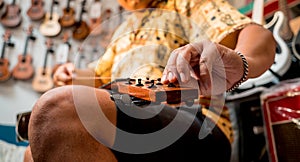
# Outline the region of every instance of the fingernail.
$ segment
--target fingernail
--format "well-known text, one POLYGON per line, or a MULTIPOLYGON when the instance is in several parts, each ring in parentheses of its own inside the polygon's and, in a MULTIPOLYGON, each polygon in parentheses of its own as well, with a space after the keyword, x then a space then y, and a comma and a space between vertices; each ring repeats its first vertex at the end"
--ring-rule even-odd
POLYGON ((166 81, 166 75, 163 75, 161 79, 162 82, 166 81))
POLYGON ((184 73, 180 73, 180 77, 182 82, 186 82, 187 80, 187 79, 184 73))
POLYGON ((168 75, 168 80, 172 80, 173 79, 173 75, 172 72, 169 72, 168 75))

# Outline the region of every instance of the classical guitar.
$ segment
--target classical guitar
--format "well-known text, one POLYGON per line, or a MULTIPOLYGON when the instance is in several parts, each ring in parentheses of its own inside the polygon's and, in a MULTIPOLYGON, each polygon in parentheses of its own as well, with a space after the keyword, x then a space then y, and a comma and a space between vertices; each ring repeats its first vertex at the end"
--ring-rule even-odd
POLYGON ((1 55, 0 60, 0 80, 1 82, 5 81, 9 79, 11 75, 9 68, 9 60, 5 58, 5 52, 6 46, 8 46, 13 47, 14 45, 11 41, 11 33, 10 31, 6 31, 3 37, 4 42, 3 42, 1 55))
POLYGON ((284 39, 280 36, 280 32, 284 23, 285 23, 285 17, 283 12, 281 11, 277 11, 274 15, 271 21, 266 24, 265 23, 263 16, 263 12, 264 0, 255 0, 254 3, 252 19, 256 22, 260 24, 264 25, 264 27, 272 31, 272 32, 277 44, 275 58, 274 63, 269 69, 269 70, 264 73, 260 76, 256 78, 252 79, 249 79, 240 86, 239 89, 247 89, 265 85, 270 84, 275 84, 281 81, 282 80, 282 76, 288 71, 291 65, 292 61, 292 60, 289 48, 284 39))
POLYGON ((27 14, 30 19, 36 21, 41 19, 44 18, 45 14, 45 12, 44 7, 43 9, 44 4, 43 0, 31 0, 31 5, 29 9, 27 10, 27 14))
POLYGON ((40 29, 41 34, 47 37, 53 37, 58 35, 61 31, 61 26, 59 22, 59 15, 53 11, 54 7, 54 6, 58 4, 58 1, 54 0, 52 0, 50 11, 51 12, 47 13, 44 21, 40 26, 39 31, 40 29))
POLYGON ((53 72, 55 72, 58 67, 62 64, 67 63, 69 61, 69 57, 71 48, 71 43, 70 45, 69 39, 70 37, 68 32, 65 32, 63 36, 63 43, 59 44, 56 51, 55 58, 55 63, 56 61, 54 68, 53 67, 53 72))
POLYGON ((25 43, 24 52, 18 56, 18 62, 13 69, 12 74, 13 78, 21 80, 27 80, 31 78, 34 74, 34 69, 32 63, 32 56, 28 53, 27 52, 29 41, 33 41, 37 38, 34 36, 33 35, 33 28, 34 27, 30 26, 27 32, 27 35, 25 43))
POLYGON ((52 42, 49 38, 46 43, 47 49, 45 54, 44 59, 43 67, 42 67, 38 69, 34 78, 32 84, 33 89, 38 92, 43 93, 53 88, 54 84, 53 80, 52 79, 52 68, 47 67, 47 59, 49 54, 54 52, 52 48, 52 42))
POLYGON ((85 10, 86 0, 83 0, 81 4, 81 10, 80 14, 79 21, 75 23, 75 28, 73 32, 73 38, 76 40, 84 40, 90 33, 90 29, 88 25, 83 19, 83 14, 87 11, 85 10))
POLYGON ((93 36, 99 35, 101 32, 101 25, 102 19, 101 17, 102 5, 100 1, 101 0, 95 0, 95 1, 91 7, 89 13, 90 13, 89 16, 90 21, 89 25, 91 33, 89 33, 93 36))
POLYGON ((6 6, 6 10, 3 15, 2 15, 0 20, 3 26, 11 28, 18 27, 21 23, 22 21, 21 10, 19 6, 19 5, 16 4, 15 0, 13 0, 12 3, 6 6))
POLYGON ((59 24, 60 23, 62 27, 70 27, 74 25, 76 21, 75 18, 75 12, 74 8, 73 8, 70 6, 71 0, 68 0, 67 3, 66 9, 65 7, 63 10, 63 14, 59 20, 59 24))

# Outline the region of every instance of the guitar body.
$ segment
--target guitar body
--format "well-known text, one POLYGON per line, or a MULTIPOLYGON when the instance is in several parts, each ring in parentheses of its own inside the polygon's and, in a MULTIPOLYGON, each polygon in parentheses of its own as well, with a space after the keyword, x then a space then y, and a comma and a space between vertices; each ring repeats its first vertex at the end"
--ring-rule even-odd
POLYGON ((60 18, 59 23, 60 23, 62 27, 70 27, 74 25, 76 21, 75 18, 75 12, 73 8, 65 8, 63 11, 63 16, 60 18))
POLYGON ((77 23, 75 28, 73 32, 73 38, 77 40, 82 40, 86 38, 90 33, 90 29, 86 22, 84 21, 80 21, 82 22, 77 23))
POLYGON ((43 7, 43 1, 41 0, 32 0, 32 4, 30 8, 27 10, 27 14, 31 20, 35 20, 33 21, 39 20, 43 18, 44 18, 45 14, 45 11, 43 7))
POLYGON ((8 80, 10 78, 11 74, 9 70, 9 61, 7 59, 3 58, 4 59, 0 59, 0 81, 2 82, 8 80))
POLYGON ((32 64, 32 57, 29 55, 24 55, 26 56, 20 55, 18 57, 18 62, 16 66, 14 68, 12 72, 12 76, 16 79, 23 80, 27 80, 31 78, 32 78, 33 74, 34 74, 34 70, 32 64))
POLYGON ((3 26, 12 28, 16 27, 20 25, 22 20, 21 11, 20 7, 17 5, 8 5, 6 8, 6 10, 4 14, 2 15, 0 20, 3 26))
POLYGON ((40 29, 39 29, 42 35, 49 37, 53 37, 58 35, 61 31, 61 26, 59 22, 59 15, 55 13, 52 14, 52 18, 51 16, 48 12, 46 15, 45 21, 41 24, 40 29))
POLYGON ((296 36, 294 36, 292 43, 292 50, 295 57, 299 60, 300 60, 300 32, 299 30, 296 36))
POLYGON ((40 92, 42 93, 47 91, 53 88, 54 84, 51 76, 52 74, 52 69, 50 68, 40 68, 36 73, 36 75, 33 80, 32 85, 33 89, 38 92, 40 92))

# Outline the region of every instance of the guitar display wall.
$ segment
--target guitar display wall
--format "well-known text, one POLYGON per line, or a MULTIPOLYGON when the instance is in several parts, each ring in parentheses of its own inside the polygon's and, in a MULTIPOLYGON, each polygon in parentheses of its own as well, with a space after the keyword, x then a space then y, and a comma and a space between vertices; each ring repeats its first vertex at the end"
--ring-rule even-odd
MULTIPOLYGON (((86 68, 90 62, 100 57, 103 53, 108 43, 113 30, 118 26, 120 21, 104 21, 108 18, 113 18, 117 19, 120 12, 120 8, 116 0, 101 0, 101 17, 102 25, 101 32, 97 32, 92 26, 98 26, 99 20, 95 14, 89 12, 93 7, 97 0, 86 0, 83 9, 83 0, 71 0, 69 6, 74 14, 75 21, 85 22, 89 32, 93 31, 94 35, 81 35, 81 26, 83 23, 72 23, 65 27, 53 17, 49 19, 49 14, 51 11, 60 17, 65 16, 69 16, 67 10, 69 0, 60 0, 54 4, 52 0, 43 0, 42 4, 40 0, 5 0, 0 12, 1 16, 0 21, 0 48, 3 48, 5 41, 5 32, 10 31, 10 41, 14 46, 6 45, 4 58, 9 61, 8 69, 12 76, 6 80, 0 82, 0 124, 10 125, 14 125, 16 114, 30 110, 36 101, 45 91, 43 88, 36 88, 33 84, 40 73, 47 75, 46 70, 42 67, 54 68, 64 60, 74 62, 77 68, 86 68), (26 71, 27 66, 32 66, 34 73, 28 77, 22 78, 14 77, 13 72, 17 66, 22 64, 22 68, 18 67, 19 72, 26 71), (29 16, 28 11, 34 4, 36 8, 32 9, 32 13, 37 13, 42 8, 45 12, 45 16, 37 15, 29 16), (27 61, 24 56, 25 51, 27 56, 31 56, 32 61, 29 60, 28 64, 23 67, 23 63, 27 61), (60 32, 56 32, 58 23, 60 32), (63 58, 66 52, 68 53, 67 58, 63 58), (14 9, 19 6, 20 12, 14 9), (46 28, 43 34, 42 25, 46 28), (51 40, 51 51, 50 49, 49 40, 51 40), (74 32, 78 27, 80 31, 74 32), (16 4, 12 7, 9 5, 16 4)), ((36 83, 40 84, 44 81, 39 81, 36 83)))

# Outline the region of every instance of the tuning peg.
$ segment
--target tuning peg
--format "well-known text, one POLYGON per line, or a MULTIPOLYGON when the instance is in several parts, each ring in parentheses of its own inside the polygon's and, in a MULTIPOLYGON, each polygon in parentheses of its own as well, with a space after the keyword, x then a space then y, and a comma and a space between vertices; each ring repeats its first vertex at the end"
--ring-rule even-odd
POLYGON ((30 36, 29 39, 33 41, 37 40, 36 39, 36 37, 34 36, 30 36))
POLYGON ((15 45, 14 43, 10 42, 6 44, 8 45, 8 46, 13 48, 15 45))

